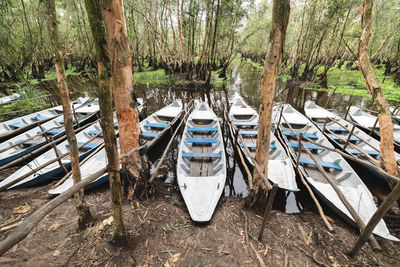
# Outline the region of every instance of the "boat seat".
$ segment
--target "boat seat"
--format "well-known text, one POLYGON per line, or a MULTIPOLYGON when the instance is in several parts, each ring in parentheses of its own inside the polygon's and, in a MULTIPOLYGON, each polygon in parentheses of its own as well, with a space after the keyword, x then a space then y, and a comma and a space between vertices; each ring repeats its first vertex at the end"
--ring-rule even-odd
MULTIPOLYGON (((327 150, 326 149, 317 145, 313 144, 302 144, 305 146, 309 149, 317 151, 320 150, 325 151, 323 150, 327 150)), ((288 144, 292 147, 298 149, 298 143, 289 142, 288 144)))
POLYGON ((258 126, 258 123, 256 122, 234 122, 234 125, 239 127, 252 126, 258 126))
POLYGON ((155 138, 158 134, 159 133, 153 132, 146 132, 142 131, 141 134, 143 137, 151 138, 155 138))
POLYGON ((182 157, 195 158, 221 158, 221 153, 200 153, 186 152, 182 152, 182 157))
POLYGON ((238 132, 240 133, 238 134, 243 135, 256 135, 254 136, 258 135, 258 131, 248 131, 242 130, 238 132))
POLYGON ((336 180, 338 184, 339 184, 351 177, 352 173, 350 172, 346 172, 345 174, 337 179, 336 180))
MULTIPOLYGON (((306 133, 296 132, 297 135, 303 134, 303 136, 311 139, 318 139, 318 137, 316 133, 306 133)), ((282 134, 290 137, 292 137, 295 135, 290 131, 282 131, 282 134)))
MULTIPOLYGON (((54 135, 62 133, 65 131, 62 129, 53 129, 49 131, 46 133, 48 134, 54 135)), ((44 131, 38 131, 37 133, 39 134, 43 132, 44 131)), ((46 129, 42 129, 45 131, 46 131, 46 129)))
MULTIPOLYGON (((331 162, 319 161, 319 164, 324 168, 330 169, 330 168, 342 171, 342 167, 336 162, 331 162)), ((304 158, 300 158, 299 163, 311 165, 316 165, 314 161, 312 159, 304 158)))
MULTIPOLYGON (((340 126, 326 126, 325 128, 330 130, 334 132, 344 132, 348 131, 347 129, 340 126)), ((322 130, 323 128, 322 126, 318 127, 322 130)))
POLYGON ((42 116, 38 114, 39 115, 35 115, 37 116, 31 118, 32 121, 38 121, 43 120, 48 118, 43 116, 42 116))
POLYGON ((217 143, 218 141, 218 139, 201 138, 186 138, 186 142, 191 143, 202 144, 206 144, 217 143))
POLYGON ((94 136, 98 134, 102 135, 102 131, 98 130, 92 130, 88 132, 88 134, 94 136))
MULTIPOLYGON (((77 142, 77 144, 79 148, 79 149, 86 150, 90 150, 95 148, 100 144, 94 143, 88 143, 83 146, 82 145, 86 142, 77 142)), ((65 146, 69 147, 70 145, 68 144, 65 146)))
POLYGON ((167 127, 168 125, 169 124, 159 123, 147 123, 143 126, 153 128, 163 129, 167 127))
MULTIPOLYGON (((366 153, 371 156, 379 156, 380 154, 380 152, 375 150, 362 150, 366 153)), ((346 149, 346 151, 354 155, 361 155, 361 152, 355 149, 346 149)))
POLYGON ((27 124, 20 122, 12 122, 14 123, 10 123, 9 126, 10 127, 13 129, 17 129, 27 126, 27 124))
POLYGON ((214 132, 218 131, 218 128, 216 127, 188 127, 187 130, 189 132, 214 132))
MULTIPOLYGON (((250 143, 245 145, 247 146, 246 147, 250 148, 254 148, 253 149, 257 147, 256 143, 250 143)), ((271 143, 269 147, 271 149, 275 149, 277 148, 275 144, 271 143)))
MULTIPOLYGON (((330 139, 331 138, 336 141, 340 141, 342 140, 338 138, 340 137, 341 138, 344 140, 347 140, 348 138, 348 136, 338 136, 338 137, 333 135, 330 135, 330 139)), ((360 139, 355 136, 351 136, 350 138, 350 142, 356 142, 360 140, 360 139)))

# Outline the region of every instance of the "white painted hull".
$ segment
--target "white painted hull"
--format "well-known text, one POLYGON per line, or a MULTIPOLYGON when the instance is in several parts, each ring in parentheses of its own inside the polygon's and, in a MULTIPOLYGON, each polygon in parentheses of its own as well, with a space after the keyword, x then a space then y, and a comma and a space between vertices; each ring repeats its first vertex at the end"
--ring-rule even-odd
MULTIPOLYGON (((315 154, 322 162, 334 162, 340 165, 341 170, 330 169, 326 173, 336 180, 339 187, 342 191, 349 202, 365 223, 366 225, 377 209, 370 192, 356 173, 342 157, 340 154, 326 150, 323 150, 315 154)), ((307 172, 312 172, 313 168, 303 165, 299 167, 306 179, 331 207, 340 211, 340 215, 344 214, 348 218, 354 222, 354 220, 333 189, 323 178, 316 179, 313 174, 311 177, 307 172)), ((327 147, 334 148, 327 139, 317 127, 300 113, 287 104, 283 104, 283 114, 291 125, 296 126, 295 130, 299 132, 307 133, 316 135, 316 141, 327 147), (285 115, 290 113, 290 117, 285 115), (304 124, 301 122, 307 122, 304 124)), ((373 231, 374 234, 387 239, 395 241, 400 241, 390 234, 383 220, 381 220, 373 231)), ((280 110, 275 105, 273 118, 276 124, 278 122, 280 110)), ((291 152, 293 157, 297 159, 297 153, 293 148, 289 146, 291 152)), ((287 129, 283 127, 284 120, 282 118, 280 127, 281 131, 287 129)), ((288 139, 285 135, 284 137, 288 142, 288 139)), ((307 153, 303 152, 301 157, 307 153)))
MULTIPOLYGON (((295 173, 289 157, 280 143, 273 133, 271 131, 271 136, 270 143, 276 146, 270 149, 268 165, 268 179, 274 183, 280 188, 291 191, 299 191, 297 186, 295 173)), ((234 100, 229 112, 229 117, 237 129, 243 129, 239 124, 252 124, 252 126, 246 126, 245 130, 258 131, 258 125, 259 115, 254 109, 246 104, 240 97, 239 99, 234 100)), ((244 148, 239 139, 238 140, 240 147, 248 162, 254 167, 250 158, 250 156, 244 148)))
MULTIPOLYGON (((226 177, 226 166, 225 151, 223 146, 222 133, 218 119, 214 113, 205 102, 196 102, 196 106, 194 110, 188 118, 186 126, 183 133, 178 156, 177 167, 177 178, 181 193, 185 202, 190 215, 193 221, 204 223, 210 221, 214 212, 225 185, 226 177), (193 144, 189 143, 189 139, 193 138, 196 135, 188 129, 201 128, 215 129, 212 135, 212 140, 216 141, 205 149, 210 150, 209 154, 219 155, 219 158, 210 158, 206 163, 210 169, 202 171, 197 169, 196 170, 190 169, 196 164, 203 164, 202 162, 195 162, 197 159, 184 157, 185 153, 192 153, 196 149, 193 144), (193 175, 194 171, 202 175, 193 175), (211 175, 206 174, 211 172, 211 175)), ((200 153, 195 154, 200 155, 200 153)))

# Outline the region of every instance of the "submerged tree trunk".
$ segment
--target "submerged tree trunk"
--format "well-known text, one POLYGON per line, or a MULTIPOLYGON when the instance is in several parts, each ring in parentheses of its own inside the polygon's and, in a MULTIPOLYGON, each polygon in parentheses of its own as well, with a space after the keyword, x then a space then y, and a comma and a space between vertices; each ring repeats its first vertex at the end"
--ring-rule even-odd
MULTIPOLYGON (((120 152, 124 154, 139 146, 139 139, 140 133, 138 109, 133 89, 132 60, 129 46, 125 19, 124 14, 124 9, 122 0, 104 0, 104 19, 108 35, 108 39, 112 68, 112 82, 119 129, 120 152)), ((126 177, 125 182, 125 188, 129 188, 129 198, 132 198, 136 188, 142 188, 143 184, 141 181, 142 163, 140 152, 136 151, 129 157, 122 161, 123 166, 123 170, 128 171, 135 180, 130 177, 126 177)))
MULTIPOLYGON (((73 174, 73 180, 75 184, 82 180, 79 166, 79 155, 76 138, 73 125, 71 108, 70 104, 69 95, 64 69, 64 62, 62 57, 61 46, 59 41, 58 28, 56 13, 55 0, 46 0, 48 30, 51 43, 51 48, 54 56, 54 60, 57 76, 57 83, 60 93, 62 101, 65 128, 70 150, 71 166, 73 174)), ((74 194, 74 200, 79 216, 78 224, 80 229, 84 229, 86 226, 92 219, 89 209, 84 199, 84 192, 82 188, 80 191, 74 194)))
POLYGON ((102 18, 101 8, 99 2, 96 0, 85 0, 85 3, 91 28, 95 48, 98 60, 98 68, 99 84, 98 91, 101 119, 101 123, 108 163, 108 169, 111 198, 115 229, 114 237, 122 238, 127 236, 127 232, 124 224, 122 208, 122 199, 120 173, 119 174, 120 164, 117 146, 117 142, 114 127, 111 80, 111 64, 108 49, 108 45, 106 33, 102 18))
MULTIPOLYGON (((374 72, 368 53, 368 47, 369 39, 371 34, 372 14, 373 0, 364 0, 363 8, 361 9, 362 15, 362 33, 359 45, 359 51, 358 66, 364 77, 369 91, 372 96, 374 105, 378 113, 380 134, 381 138, 380 146, 380 150, 382 162, 382 167, 389 173, 396 176, 399 176, 399 174, 394 153, 394 149, 393 126, 389 109, 389 106, 385 97, 381 86, 374 72)), ((389 185, 393 188, 395 184, 390 180, 388 180, 389 185)))
MULTIPOLYGON (((280 62, 283 52, 287 26, 288 25, 290 10, 290 0, 274 0, 273 5, 271 30, 269 46, 264 65, 264 67, 261 79, 261 88, 260 92, 261 98, 261 103, 259 111, 260 114, 258 132, 256 156, 256 160, 264 172, 265 175, 268 175, 268 167, 269 149, 271 129, 272 111, 274 97, 275 81, 278 71, 280 62)), ((266 195, 266 188, 260 176, 257 171, 254 171, 253 176, 253 180, 255 192, 260 196, 266 195)))

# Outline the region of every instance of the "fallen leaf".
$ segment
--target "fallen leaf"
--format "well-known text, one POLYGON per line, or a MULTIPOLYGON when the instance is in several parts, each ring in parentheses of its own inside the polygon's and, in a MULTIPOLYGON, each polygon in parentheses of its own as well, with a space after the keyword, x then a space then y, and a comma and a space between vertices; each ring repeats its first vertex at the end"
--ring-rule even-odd
POLYGON ((298 226, 303 236, 305 244, 308 245, 312 242, 311 241, 310 237, 306 234, 304 229, 300 223, 298 223, 298 226))
POLYGON ((54 251, 53 256, 57 256, 61 253, 60 252, 59 250, 55 250, 55 253, 54 251))
POLYGON ((28 212, 30 210, 30 206, 26 203, 18 207, 16 207, 13 209, 14 213, 18 214, 22 214, 28 212))
POLYGON ((335 220, 332 218, 326 215, 325 216, 326 218, 329 222, 334 223, 335 223, 335 220))
POLYGON ((266 254, 267 254, 269 249, 270 249, 272 248, 268 245, 267 244, 264 252, 263 255, 266 256, 266 254))

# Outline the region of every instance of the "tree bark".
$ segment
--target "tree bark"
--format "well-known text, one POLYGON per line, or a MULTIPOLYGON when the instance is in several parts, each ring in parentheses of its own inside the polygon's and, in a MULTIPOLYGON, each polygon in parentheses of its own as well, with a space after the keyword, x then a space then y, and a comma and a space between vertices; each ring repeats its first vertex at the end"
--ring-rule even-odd
MULTIPOLYGON (((359 45, 359 51, 358 66, 364 77, 368 89, 371 95, 372 95, 373 103, 378 113, 380 136, 381 137, 380 148, 382 166, 390 175, 399 176, 399 172, 397 166, 394 154, 394 149, 393 126, 389 109, 389 106, 385 97, 381 86, 374 72, 368 53, 368 47, 369 39, 371 34, 372 14, 373 0, 364 0, 363 6, 361 10, 362 16, 362 33, 359 45)), ((394 182, 387 180, 391 188, 395 186, 394 182)))
MULTIPOLYGON (((64 68, 64 62, 62 56, 61 46, 59 40, 58 27, 56 13, 55 0, 46 0, 47 17, 49 37, 51 44, 52 52, 54 56, 54 60, 57 76, 57 83, 60 93, 62 101, 64 120, 67 138, 69 144, 70 152, 71 166, 73 173, 73 177, 74 185, 81 181, 81 175, 79 165, 79 155, 75 133, 72 119, 72 115, 69 97, 69 91, 67 86, 64 68)), ((90 211, 84 199, 84 192, 83 189, 74 194, 74 201, 79 215, 78 224, 80 229, 84 229, 88 223, 92 222, 90 211)))
POLYGON ((119 174, 120 164, 117 146, 117 142, 114 127, 111 78, 111 63, 108 50, 108 45, 106 33, 102 18, 101 8, 98 0, 85 0, 86 9, 87 11, 93 37, 96 53, 98 60, 98 69, 99 83, 98 92, 100 108, 101 123, 108 163, 109 180, 115 230, 114 235, 116 237, 120 237, 127 236, 127 232, 124 224, 122 206, 122 199, 120 173, 119 174))
MULTIPOLYGON (((268 164, 272 114, 272 110, 274 99, 275 80, 278 72, 280 62, 283 52, 290 11, 290 0, 274 0, 273 5, 271 30, 269 46, 264 65, 264 67, 261 79, 261 88, 260 93, 262 102, 259 110, 260 116, 259 120, 257 144, 256 155, 256 160, 266 176, 268 173, 268 164)), ((253 186, 255 190, 260 196, 265 194, 260 194, 260 190, 266 191, 265 185, 263 183, 260 176, 257 171, 253 171, 253 186)))
MULTIPOLYGON (((104 0, 104 19, 107 31, 112 68, 112 84, 117 115, 119 132, 120 152, 124 154, 133 149, 139 146, 140 129, 139 124, 139 115, 136 101, 132 99, 136 99, 133 90, 132 62, 127 33, 123 4, 122 0, 104 0)), ((142 188, 142 183, 140 179, 142 168, 142 162, 139 150, 127 158, 122 160, 123 170, 128 171, 132 175, 127 175, 125 181, 125 188, 129 188, 129 198, 132 198, 136 187, 142 188)))

